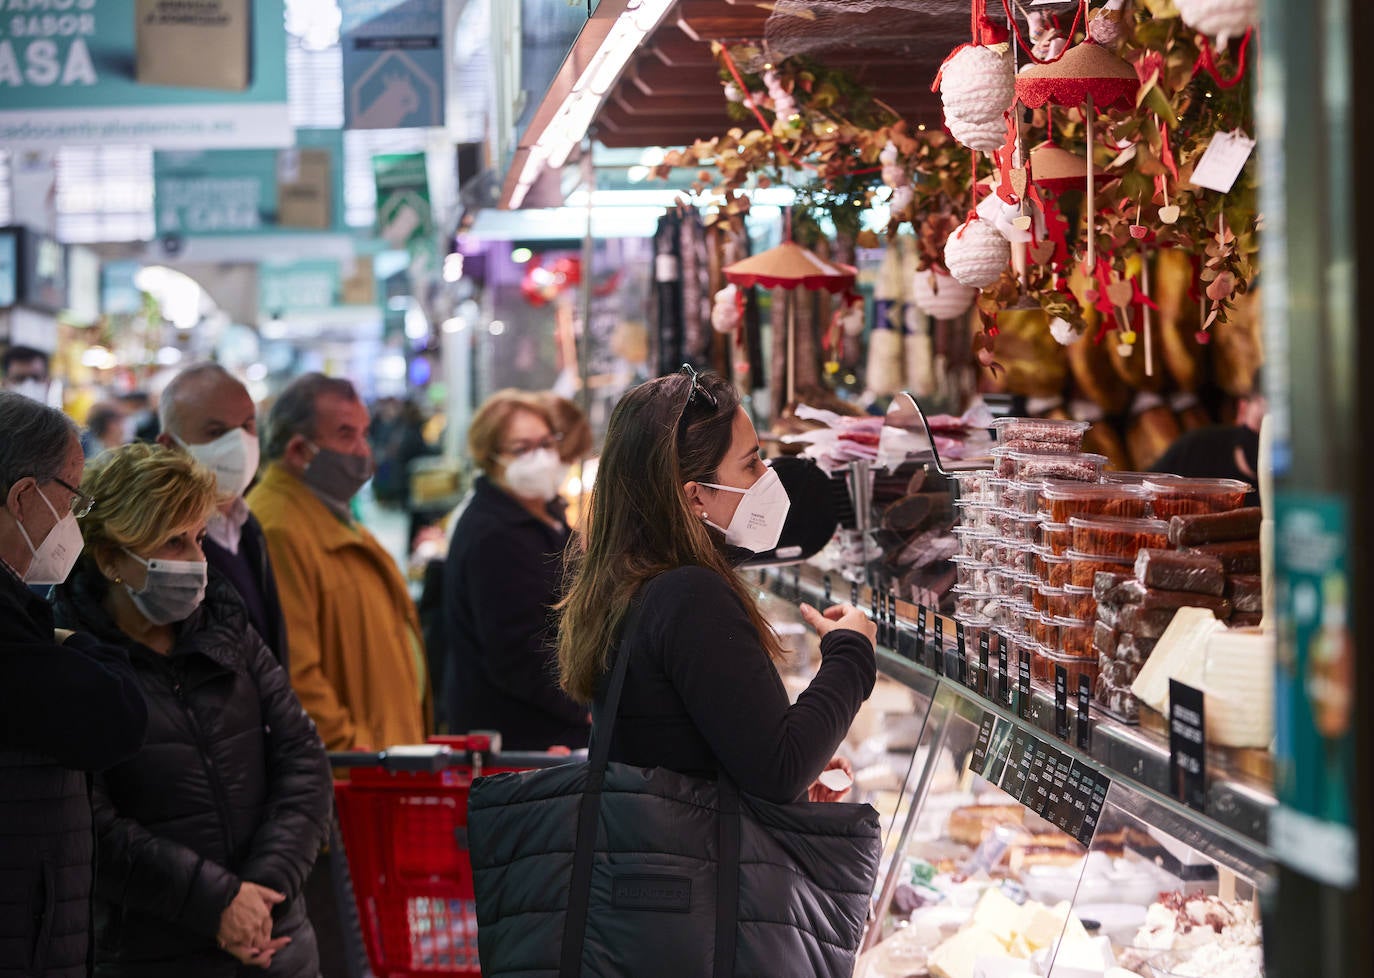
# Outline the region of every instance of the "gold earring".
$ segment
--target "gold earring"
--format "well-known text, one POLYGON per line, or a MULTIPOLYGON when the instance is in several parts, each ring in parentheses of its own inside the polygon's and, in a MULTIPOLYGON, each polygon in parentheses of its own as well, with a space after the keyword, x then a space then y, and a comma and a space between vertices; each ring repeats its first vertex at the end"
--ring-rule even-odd
POLYGON ((123 583, 121 577, 117 575, 113 580, 113 584, 119 584, 123 583))

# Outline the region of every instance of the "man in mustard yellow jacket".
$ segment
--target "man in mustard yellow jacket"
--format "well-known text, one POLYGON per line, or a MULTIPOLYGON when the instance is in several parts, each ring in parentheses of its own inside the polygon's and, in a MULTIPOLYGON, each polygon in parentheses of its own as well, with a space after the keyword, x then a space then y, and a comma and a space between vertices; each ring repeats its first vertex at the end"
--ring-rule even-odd
POLYGON ((246 495, 250 509, 263 526, 276 578, 287 629, 292 684, 329 750, 382 749, 393 745, 422 742, 429 731, 429 694, 422 635, 416 610, 395 561, 368 531, 351 518, 350 501, 372 474, 373 464, 367 437, 369 414, 350 381, 312 372, 294 380, 281 394, 269 413, 265 453, 269 463, 260 482, 246 495))

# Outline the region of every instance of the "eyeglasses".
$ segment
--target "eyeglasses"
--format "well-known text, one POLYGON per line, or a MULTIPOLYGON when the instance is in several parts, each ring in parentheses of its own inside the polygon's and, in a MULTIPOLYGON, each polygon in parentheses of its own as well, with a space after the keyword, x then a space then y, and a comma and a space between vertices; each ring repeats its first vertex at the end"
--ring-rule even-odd
POLYGON ((708 403, 713 411, 719 408, 719 402, 715 394, 702 385, 698 371, 689 364, 684 363, 680 369, 679 373, 689 378, 691 382, 687 399, 684 405, 684 410, 693 403, 696 397, 700 395, 704 403, 708 403))
POLYGON ((89 514, 96 504, 96 499, 82 492, 59 477, 52 480, 73 494, 70 509, 73 516, 79 519, 89 514))
POLYGON ((536 441, 520 441, 502 449, 502 454, 513 457, 519 457, 538 450, 556 450, 563 437, 561 433, 556 432, 536 441))

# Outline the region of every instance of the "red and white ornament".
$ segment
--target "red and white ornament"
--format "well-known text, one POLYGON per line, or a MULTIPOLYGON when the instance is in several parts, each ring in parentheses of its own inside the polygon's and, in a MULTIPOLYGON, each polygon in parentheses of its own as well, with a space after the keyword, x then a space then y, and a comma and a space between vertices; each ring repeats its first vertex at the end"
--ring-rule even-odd
POLYGON ((917 271, 912 281, 912 295, 917 307, 930 316, 938 320, 956 319, 966 313, 976 298, 979 290, 961 284, 948 273, 933 267, 917 271))
POLYGON ((1254 27, 1258 18, 1258 0, 1175 0, 1175 4, 1184 23, 1201 33, 1216 37, 1219 47, 1225 47, 1230 37, 1243 35, 1246 31, 1254 27))
POLYGON ((947 128, 957 141, 972 149, 989 152, 999 149, 1005 140, 1004 113, 1010 110, 1015 99, 1015 72, 1009 46, 1003 44, 991 45, 968 45, 956 51, 942 66, 940 81, 940 91, 947 128))
POLYGON ((944 253, 944 263, 953 277, 962 284, 977 289, 982 289, 997 281, 1011 260, 1010 242, 990 223, 974 216, 948 237, 944 253))

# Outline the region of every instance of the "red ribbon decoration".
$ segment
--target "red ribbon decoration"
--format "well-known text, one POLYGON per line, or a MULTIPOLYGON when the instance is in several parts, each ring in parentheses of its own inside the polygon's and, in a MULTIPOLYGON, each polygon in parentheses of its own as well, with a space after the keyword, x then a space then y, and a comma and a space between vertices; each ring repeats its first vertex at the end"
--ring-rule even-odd
POLYGON ((1221 89, 1231 89, 1238 85, 1244 78, 1246 71, 1247 50, 1255 28, 1251 28, 1243 35, 1237 56, 1238 65, 1235 75, 1228 79, 1222 76, 1216 62, 1216 54, 1209 39, 1204 35, 1202 39, 1199 57, 1194 67, 1193 75, 1204 69, 1221 89))

